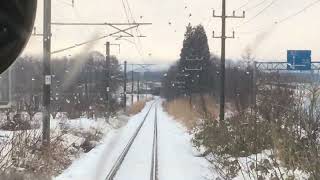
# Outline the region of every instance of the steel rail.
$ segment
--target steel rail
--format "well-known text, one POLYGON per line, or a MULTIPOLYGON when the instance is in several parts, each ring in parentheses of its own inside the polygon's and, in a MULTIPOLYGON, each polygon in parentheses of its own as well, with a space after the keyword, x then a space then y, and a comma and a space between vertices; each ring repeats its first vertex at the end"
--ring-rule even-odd
POLYGON ((158 180, 158 127, 157 106, 155 109, 155 113, 154 130, 153 147, 152 154, 151 169, 150 180, 158 180))
POLYGON ((113 180, 121 166, 123 162, 131 147, 140 131, 146 120, 149 114, 155 103, 156 102, 153 102, 148 111, 144 117, 143 121, 140 124, 133 135, 130 139, 129 141, 122 152, 113 166, 110 171, 105 180, 113 180))

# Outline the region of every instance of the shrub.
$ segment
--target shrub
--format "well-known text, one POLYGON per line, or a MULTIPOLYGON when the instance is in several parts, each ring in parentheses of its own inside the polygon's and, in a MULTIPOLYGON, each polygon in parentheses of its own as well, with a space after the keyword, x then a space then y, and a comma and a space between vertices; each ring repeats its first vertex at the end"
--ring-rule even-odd
POLYGON ((215 118, 217 114, 216 110, 217 108, 212 96, 206 95, 202 97, 200 96, 195 96, 191 101, 191 105, 190 103, 190 99, 187 97, 183 97, 169 101, 164 103, 164 106, 167 112, 174 117, 184 125, 190 130, 192 130, 198 124, 200 119, 203 119, 208 118, 213 119, 215 118))
POLYGON ((14 115, 12 120, 8 119, 7 120, 0 128, 3 130, 13 131, 22 130, 27 130, 31 129, 31 124, 27 120, 23 120, 21 117, 21 113, 20 115, 19 113, 14 115))
POLYGON ((145 100, 141 101, 136 102, 128 108, 127 113, 129 115, 133 115, 137 114, 142 111, 142 110, 145 106, 147 101, 145 100))
POLYGON ((298 91, 282 87, 271 89, 266 88, 259 94, 257 106, 235 114, 231 117, 226 119, 222 122, 208 118, 203 120, 201 124, 194 129, 195 135, 192 142, 199 148, 204 146, 208 151, 217 156, 212 162, 217 167, 221 168, 223 176, 230 178, 237 176, 239 172, 249 169, 249 174, 254 174, 255 178, 259 179, 267 175, 277 177, 277 179, 292 178, 296 176, 295 171, 299 170, 308 174, 311 179, 320 179, 320 141, 320 104, 318 104, 320 95, 320 90, 316 87, 306 87, 298 91), (242 158, 249 159, 249 164, 250 168, 245 168, 235 162, 242 158), (262 158, 257 156, 264 156, 263 151, 269 151, 268 155, 262 158))

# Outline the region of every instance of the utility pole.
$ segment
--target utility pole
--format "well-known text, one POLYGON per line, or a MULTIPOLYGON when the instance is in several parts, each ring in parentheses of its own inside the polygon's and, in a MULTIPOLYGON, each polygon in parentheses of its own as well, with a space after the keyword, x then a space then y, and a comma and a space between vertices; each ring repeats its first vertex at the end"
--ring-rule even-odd
MULTIPOLYGON (((51 93, 50 93, 52 77, 51 74, 51 65, 50 67, 51 59, 51 54, 59 53, 68 50, 81 46, 98 41, 105 38, 116 35, 120 33, 124 33, 131 37, 135 36, 126 31, 136 28, 143 25, 151 25, 151 23, 57 23, 51 22, 51 0, 44 0, 44 10, 43 15, 44 13, 43 26, 43 34, 39 34, 35 33, 32 35, 37 36, 43 36, 43 64, 44 68, 43 73, 44 77, 43 88, 43 107, 44 105, 43 114, 43 121, 42 140, 43 145, 49 147, 50 143, 50 99, 51 93), (51 36, 52 38, 51 29, 51 25, 63 25, 61 26, 70 25, 78 25, 82 26, 87 25, 89 26, 98 25, 108 26, 113 28, 117 31, 111 33, 91 40, 76 44, 72 46, 52 52, 51 49, 51 36), (121 26, 130 26, 125 28, 121 26)), ((72 6, 74 6, 74 0, 72 0, 72 6)), ((106 56, 110 58, 110 50, 109 52, 109 56, 106 56)), ((107 78, 111 78, 108 75, 107 78)), ((140 37, 145 37, 144 35, 140 37)))
POLYGON ((134 77, 133 64, 132 67, 132 76, 131 74, 132 77, 131 82, 132 80, 132 84, 130 85, 132 85, 131 90, 131 104, 132 106, 134 102, 133 97, 134 99, 133 91, 134 93, 134 77))
POLYGON ((140 76, 139 78, 140 75, 140 73, 138 77, 137 80, 137 101, 141 100, 140 99, 140 76))
POLYGON ((112 70, 111 63, 110 46, 118 46, 119 50, 119 54, 120 52, 120 44, 110 44, 110 42, 106 42, 106 66, 105 71, 106 71, 105 75, 106 80, 106 84, 105 88, 106 92, 105 96, 106 104, 106 108, 108 113, 109 113, 111 105, 110 90, 111 92, 111 78, 110 80, 111 74, 111 68, 112 70))
POLYGON ((106 108, 108 113, 109 113, 110 107, 110 101, 109 97, 110 87, 110 42, 106 42, 106 65, 105 72, 106 70, 105 75, 106 73, 105 80, 106 80, 105 91, 106 91, 105 94, 106 108))
POLYGON ((255 61, 253 62, 253 66, 252 81, 253 84, 252 89, 253 93, 252 94, 253 98, 252 96, 252 100, 253 102, 252 103, 255 110, 256 112, 256 102, 257 86, 257 62, 255 61))
POLYGON ((44 74, 43 95, 43 103, 44 107, 43 114, 43 128, 42 137, 43 145, 48 148, 50 145, 50 97, 51 75, 51 69, 50 65, 51 57, 51 0, 44 0, 44 8, 43 37, 43 62, 44 70, 43 74, 44 74))
POLYGON ((85 98, 86 102, 85 102, 87 110, 86 108, 86 111, 88 111, 89 107, 89 102, 88 104, 89 100, 88 85, 88 66, 87 61, 85 65, 84 71, 85 79, 84 77, 85 83, 85 98))
MULTIPOLYGON (((140 66, 140 68, 145 69, 150 66, 154 66, 156 64, 129 64, 125 62, 126 63, 120 65, 124 65, 125 69, 125 72, 127 71, 127 66, 130 65, 131 65, 133 69, 134 66, 140 66)), ((140 95, 139 97, 140 93, 140 72, 139 75, 138 79, 139 79, 137 84, 138 90, 138 94, 137 99, 139 102, 140 95)), ((143 90, 144 86, 143 88, 143 82, 141 85, 143 90)), ((133 74, 135 70, 138 70, 136 69, 132 72, 133 74)), ((125 77, 128 77, 126 76, 127 74, 125 73, 125 77)), ((134 82, 134 79, 132 79, 132 82, 134 82)), ((134 75, 131 76, 134 78, 134 75)), ((127 82, 127 78, 125 78, 126 80, 127 82)), ((131 85, 134 86, 134 84, 131 85)), ((134 88, 133 86, 132 89, 134 88)), ((145 93, 145 90, 144 91, 145 93)))
POLYGON ((145 80, 145 97, 147 100, 148 96, 148 82, 149 81, 145 80))
POLYGON ((213 17, 222 19, 222 35, 219 37, 215 36, 214 31, 213 34, 213 38, 220 38, 221 40, 221 58, 220 77, 220 113, 219 118, 220 116, 220 121, 223 121, 225 117, 225 55, 226 39, 229 38, 235 38, 235 34, 233 31, 233 36, 231 37, 227 37, 226 34, 226 19, 229 18, 245 18, 245 13, 244 11, 242 16, 236 16, 234 10, 232 16, 227 16, 226 13, 226 0, 222 0, 222 14, 221 16, 217 16, 215 15, 215 11, 213 11, 213 17))
POLYGON ((124 108, 124 111, 126 111, 126 107, 127 97, 126 98, 127 92, 127 61, 125 61, 124 64, 124 90, 123 94, 124 98, 124 106, 123 104, 124 108))

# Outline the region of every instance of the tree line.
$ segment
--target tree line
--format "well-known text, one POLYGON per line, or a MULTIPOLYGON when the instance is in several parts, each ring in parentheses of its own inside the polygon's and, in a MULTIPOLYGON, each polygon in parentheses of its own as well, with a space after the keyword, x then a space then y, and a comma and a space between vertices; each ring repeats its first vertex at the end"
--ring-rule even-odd
MULTIPOLYGON (((105 85, 106 81, 106 70, 109 71, 110 77, 110 90, 112 107, 111 111, 115 111, 119 104, 115 95, 119 87, 123 76, 119 62, 117 58, 112 56, 110 60, 110 67, 106 68, 105 56, 98 52, 92 52, 85 56, 70 58, 66 57, 53 59, 51 63, 52 78, 51 91, 51 111, 54 115, 58 112, 67 112, 72 117, 78 117, 84 113, 91 113, 95 112, 96 115, 103 115, 106 104, 106 89, 105 85)), ((26 56, 24 57, 20 57, 12 67, 12 99, 14 103, 12 110, 17 112, 26 111, 30 114, 31 118, 34 113, 41 111, 43 78, 43 64, 41 58, 32 56, 26 56)))

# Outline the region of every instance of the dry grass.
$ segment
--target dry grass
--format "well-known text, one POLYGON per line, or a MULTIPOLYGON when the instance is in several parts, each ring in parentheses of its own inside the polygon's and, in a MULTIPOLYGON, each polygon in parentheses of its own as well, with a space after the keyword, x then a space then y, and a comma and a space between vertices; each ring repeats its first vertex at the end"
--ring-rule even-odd
POLYGON ((3 180, 50 180, 52 179, 48 176, 46 176, 30 174, 19 172, 11 171, 13 172, 1 173, 0 174, 0 179, 3 180))
POLYGON ((142 100, 144 101, 140 101, 136 102, 128 108, 127 113, 127 115, 133 115, 137 114, 145 107, 147 100, 142 100))
POLYGON ((195 127, 199 119, 205 118, 209 116, 212 117, 216 117, 218 108, 217 109, 217 105, 211 96, 205 95, 204 98, 204 105, 202 102, 200 96, 193 97, 192 103, 191 107, 190 104, 189 97, 184 97, 180 98, 164 103, 164 106, 167 112, 174 117, 184 125, 190 130, 195 127))

